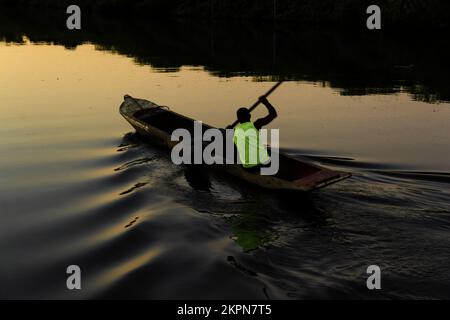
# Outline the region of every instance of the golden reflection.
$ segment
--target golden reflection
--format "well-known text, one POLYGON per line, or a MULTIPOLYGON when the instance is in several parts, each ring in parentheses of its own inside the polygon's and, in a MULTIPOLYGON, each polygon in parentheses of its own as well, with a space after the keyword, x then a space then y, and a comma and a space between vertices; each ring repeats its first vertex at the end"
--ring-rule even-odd
MULTIPOLYGON (((131 129, 118 113, 118 107, 126 93, 169 106, 178 112, 216 126, 223 126, 233 122, 237 107, 251 105, 257 97, 271 87, 272 83, 256 82, 250 77, 222 78, 213 76, 200 68, 182 67, 180 72, 168 73, 158 73, 152 67, 139 65, 131 58, 96 50, 93 44, 80 45, 74 50, 68 50, 60 46, 27 44, 7 46, 0 43, 0 119, 2 123, 0 143, 7 138, 11 144, 15 141, 26 141, 27 136, 52 136, 62 141, 67 137, 122 136, 131 129)), ((384 163, 410 163, 424 170, 448 170, 448 136, 450 112, 449 104, 432 105, 411 99, 407 94, 354 96, 342 96, 339 92, 320 83, 286 82, 269 98, 280 116, 269 127, 280 128, 281 146, 312 152, 318 152, 356 158, 365 161, 384 163), (441 157, 431 156, 443 153, 441 157)), ((265 108, 256 108, 253 117, 261 116, 265 108)))
POLYGON ((107 270, 95 278, 95 282, 94 287, 102 287, 110 285, 125 276, 129 273, 145 265, 160 254, 163 250, 162 248, 159 247, 155 248, 149 249, 144 252, 121 263, 107 270))

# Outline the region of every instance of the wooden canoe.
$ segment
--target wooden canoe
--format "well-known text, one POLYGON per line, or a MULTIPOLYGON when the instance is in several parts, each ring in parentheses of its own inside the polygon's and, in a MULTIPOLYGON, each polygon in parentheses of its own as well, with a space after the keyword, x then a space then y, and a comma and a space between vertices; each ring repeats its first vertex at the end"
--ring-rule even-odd
MULTIPOLYGON (((264 188, 273 189, 287 190, 310 191, 321 188, 344 179, 350 177, 349 173, 341 172, 328 169, 314 164, 307 160, 302 158, 293 157, 279 152, 279 170, 277 174, 272 176, 264 175, 246 170, 240 164, 217 164, 211 165, 212 168, 221 170, 241 179, 264 188)), ((172 131, 178 128, 184 128, 191 131, 195 120, 184 116, 147 100, 134 98, 128 95, 124 95, 124 100, 120 107, 120 113, 135 129, 139 135, 153 144, 170 149, 179 142, 171 140, 172 131)), ((203 131, 212 127, 203 123, 203 131)), ((269 152, 273 151, 268 148, 269 152)))

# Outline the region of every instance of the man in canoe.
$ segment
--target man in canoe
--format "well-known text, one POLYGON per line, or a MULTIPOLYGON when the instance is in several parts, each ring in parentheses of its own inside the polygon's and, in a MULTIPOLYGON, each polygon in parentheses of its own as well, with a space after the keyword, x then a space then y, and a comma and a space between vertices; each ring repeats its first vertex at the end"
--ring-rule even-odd
MULTIPOLYGON (((270 158, 267 152, 266 148, 260 140, 259 131, 263 126, 267 125, 277 117, 277 113, 274 107, 269 102, 265 96, 259 97, 259 102, 265 106, 269 112, 267 116, 258 119, 254 122, 251 121, 251 114, 248 108, 242 107, 237 110, 237 115, 238 123, 234 130, 233 140, 237 148, 243 168, 253 171, 253 170, 270 163, 270 158)), ((228 129, 233 127, 229 126, 228 129)))

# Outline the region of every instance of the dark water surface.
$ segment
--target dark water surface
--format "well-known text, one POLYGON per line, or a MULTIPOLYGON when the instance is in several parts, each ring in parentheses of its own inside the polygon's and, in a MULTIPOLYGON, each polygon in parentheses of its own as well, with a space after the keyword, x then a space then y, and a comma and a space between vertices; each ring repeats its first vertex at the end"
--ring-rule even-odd
POLYGON ((389 38, 378 39, 385 45, 373 53, 371 43, 327 31, 329 38, 313 38, 298 52, 278 41, 266 51, 265 40, 287 39, 278 33, 252 33, 252 29, 242 29, 252 51, 219 49, 227 40, 213 35, 207 47, 202 36, 212 29, 185 29, 175 26, 156 44, 146 37, 125 38, 119 25, 110 33, 107 24, 88 29, 75 39, 34 22, 22 23, 18 20, 2 25, 0 39, 0 111, 0 298, 256 298, 260 299, 349 298, 450 298, 450 139, 450 113, 447 51, 442 52, 444 40, 431 42, 422 56, 419 43, 409 45, 389 38), (290 79, 271 98, 280 116, 270 127, 280 129, 280 145, 290 154, 305 155, 326 166, 354 173, 352 178, 309 195, 268 192, 207 171, 175 166, 166 153, 139 140, 117 110, 125 93, 170 106, 173 110, 220 127, 232 122, 236 106, 249 105, 279 77, 290 79), (75 264, 82 268, 82 291, 66 290, 66 266, 75 264), (382 290, 375 292, 366 289, 366 268, 374 263, 382 269, 382 290), (182 41, 185 32, 190 34, 191 44, 182 41))

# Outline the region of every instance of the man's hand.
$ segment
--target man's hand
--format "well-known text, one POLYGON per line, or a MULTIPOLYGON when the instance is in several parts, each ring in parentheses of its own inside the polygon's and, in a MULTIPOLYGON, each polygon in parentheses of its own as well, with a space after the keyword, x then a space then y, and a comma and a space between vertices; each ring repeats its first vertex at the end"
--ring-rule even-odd
POLYGON ((267 98, 265 96, 261 96, 260 98, 259 96, 259 100, 261 103, 266 105, 268 102, 267 98))

